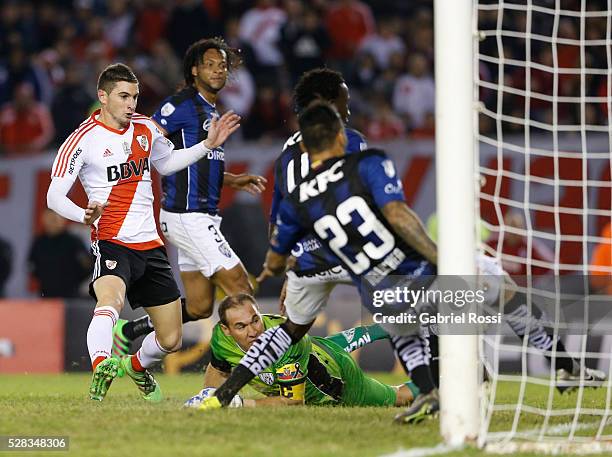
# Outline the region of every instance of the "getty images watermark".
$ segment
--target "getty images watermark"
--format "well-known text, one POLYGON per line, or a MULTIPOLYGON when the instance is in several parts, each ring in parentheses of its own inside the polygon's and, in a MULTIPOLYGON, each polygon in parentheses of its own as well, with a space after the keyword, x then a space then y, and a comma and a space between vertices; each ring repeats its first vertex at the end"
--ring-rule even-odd
POLYGON ((511 334, 510 328, 520 328, 521 332, 536 331, 541 327, 545 329, 555 329, 561 334, 588 335, 608 335, 612 333, 612 281, 607 278, 603 286, 599 277, 576 275, 511 276, 505 275, 461 276, 424 276, 368 275, 363 278, 361 286, 362 301, 369 312, 361 317, 366 321, 372 320, 394 334, 414 334, 424 329, 437 334, 456 334, 461 335, 482 333, 495 334, 511 334))
POLYGON ((364 278, 362 285, 362 300, 366 303, 374 322, 398 334, 413 333, 419 328, 428 327, 437 333, 456 334, 474 334, 482 331, 482 326, 495 326, 502 323, 502 312, 490 306, 498 303, 497 297, 503 292, 499 286, 501 278, 491 277, 487 279, 483 277, 429 276, 412 277, 406 276, 369 276, 364 278))
POLYGON ((500 324, 502 317, 501 313, 490 315, 483 315, 481 311, 486 302, 487 291, 484 289, 450 290, 426 289, 422 287, 416 290, 406 286, 397 286, 390 289, 372 291, 372 306, 379 309, 387 305, 391 305, 401 309, 407 306, 410 310, 391 314, 387 314, 383 311, 373 313, 374 322, 380 324, 390 323, 395 324, 461 324, 500 324), (442 313, 439 309, 445 309, 450 306, 456 308, 457 312, 442 313), (460 312, 467 306, 467 312, 460 312), (477 311, 468 311, 476 307, 477 311))

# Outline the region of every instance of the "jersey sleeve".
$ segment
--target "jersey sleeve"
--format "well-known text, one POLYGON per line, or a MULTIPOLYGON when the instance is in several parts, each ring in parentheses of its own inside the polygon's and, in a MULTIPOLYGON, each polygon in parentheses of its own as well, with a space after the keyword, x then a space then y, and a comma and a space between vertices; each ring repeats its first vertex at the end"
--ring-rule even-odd
POLYGON ((85 163, 86 150, 85 145, 85 141, 81 140, 73 145, 68 138, 60 148, 52 166, 51 177, 51 182, 47 191, 47 206, 64 218, 80 223, 84 222, 85 210, 77 205, 71 200, 67 196, 81 170, 85 163))
POLYGON ((169 135, 182 129, 186 126, 190 117, 189 108, 187 103, 175 104, 173 101, 173 97, 168 97, 164 102, 154 114, 153 113, 152 119, 166 131, 169 135))
POLYGON ((280 388, 280 392, 281 396, 295 400, 302 401, 305 399, 305 385, 308 373, 308 362, 310 357, 311 345, 311 338, 307 335, 298 342, 290 347, 289 349, 276 365, 276 378, 280 388))
POLYGON ((283 199, 281 203, 276 221, 276 227, 272 235, 270 242, 270 248, 278 254, 284 255, 288 255, 296 244, 307 232, 300 224, 296 213, 291 204, 287 199, 283 199))
POLYGON ((372 195, 377 206, 381 208, 391 201, 405 201, 402 183, 397 174, 393 161, 383 154, 372 154, 364 158, 360 161, 358 169, 361 180, 366 186, 372 195))
POLYGON ((74 182, 85 162, 85 155, 86 148, 84 139, 79 140, 76 144, 72 144, 70 136, 61 146, 53 163, 51 175, 52 179, 58 178, 70 180, 72 182, 74 182))
POLYGON ((220 371, 229 373, 232 369, 231 359, 239 359, 243 356, 236 348, 236 344, 232 344, 229 339, 222 331, 218 323, 214 328, 210 342, 211 354, 211 365, 220 371))
POLYGON ((148 122, 151 131, 152 139, 152 145, 150 157, 151 161, 153 162, 160 159, 163 159, 171 154, 175 147, 173 143, 167 138, 164 135, 159 129, 153 122, 148 122))
POLYGON ((366 150, 368 148, 367 143, 363 135, 357 131, 352 129, 347 129, 345 130, 348 142, 347 141, 346 150, 348 154, 366 150))

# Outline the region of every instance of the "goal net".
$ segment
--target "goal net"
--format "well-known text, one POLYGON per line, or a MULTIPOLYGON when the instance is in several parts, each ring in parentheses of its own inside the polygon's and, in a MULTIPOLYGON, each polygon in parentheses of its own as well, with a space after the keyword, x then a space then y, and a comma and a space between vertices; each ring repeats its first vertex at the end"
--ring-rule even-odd
POLYGON ((475 47, 474 74, 478 113, 477 138, 481 186, 478 200, 482 225, 491 236, 479 246, 486 254, 499 258, 525 298, 524 307, 505 314, 515 321, 480 337, 480 354, 486 380, 482 391, 480 445, 493 452, 539 451, 550 452, 596 452, 612 450, 612 383, 593 379, 591 370, 601 370, 610 381, 612 370, 612 308, 610 280, 612 257, 594 262, 594 251, 610 252, 610 233, 604 229, 612 220, 611 202, 612 100, 612 0, 474 0, 475 47), (560 367, 567 366, 567 355, 574 361, 573 367, 560 372, 560 367), (549 337, 549 344, 541 342, 542 328, 549 337), (517 328, 522 328, 523 338, 516 338, 517 328))

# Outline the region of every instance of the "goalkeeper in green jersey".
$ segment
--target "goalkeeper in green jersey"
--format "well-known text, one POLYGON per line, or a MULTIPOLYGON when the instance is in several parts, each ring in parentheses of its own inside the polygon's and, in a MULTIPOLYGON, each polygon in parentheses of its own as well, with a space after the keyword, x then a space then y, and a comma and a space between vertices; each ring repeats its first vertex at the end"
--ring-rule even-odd
MULTIPOLYGON (((235 397, 231 406, 298 405, 390 406, 408 406, 419 391, 411 381, 397 386, 389 386, 365 375, 348 352, 374 340, 388 338, 388 334, 377 325, 367 327, 358 327, 324 338, 307 335, 288 350, 279 361, 273 364, 250 382, 250 386, 266 397, 255 400, 235 397)), ((209 395, 228 378, 232 370, 259 336, 267 329, 283 322, 285 317, 260 313, 254 298, 246 293, 225 298, 218 307, 220 322, 216 324, 211 341, 211 361, 205 372, 203 391, 186 402, 185 406, 197 407, 204 397, 209 395)))

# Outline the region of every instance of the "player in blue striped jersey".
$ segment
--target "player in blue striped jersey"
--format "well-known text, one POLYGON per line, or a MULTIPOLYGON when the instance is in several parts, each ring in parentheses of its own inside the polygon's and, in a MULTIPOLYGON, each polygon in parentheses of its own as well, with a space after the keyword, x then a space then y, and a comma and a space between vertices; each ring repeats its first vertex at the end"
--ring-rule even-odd
MULTIPOLYGON (((292 248, 292 266, 287 273, 287 277, 281 298, 281 309, 295 323, 306 324, 312 321, 317 313, 326 306, 329 296, 337 284, 353 284, 350 276, 334 255, 321 246, 320 242, 312 235, 308 234, 292 248)), ((302 145, 301 133, 298 131, 288 139, 275 163, 274 172, 274 190, 272 207, 270 217, 270 235, 274 230, 281 202, 302 183, 305 177, 310 171, 310 160, 302 145)), ((349 117, 349 90, 341 74, 331 69, 319 68, 305 73, 296 86, 294 96, 296 108, 299 112, 315 100, 325 100, 333 104, 345 124, 349 117)), ((430 375, 427 341, 416 335, 402 340, 392 339, 391 342, 394 350, 401 359, 406 371, 423 392, 428 392, 435 387, 435 379, 430 375)), ((347 155, 357 153, 367 148, 366 141, 360 133, 346 126, 344 130, 347 141, 345 151, 347 155)), ((258 280, 265 279, 265 272, 258 280)))
MULTIPOLYGON (((293 314, 293 318, 300 320, 298 306, 305 309, 319 310, 326 305, 329 296, 335 285, 342 283, 350 283, 350 277, 334 256, 327 252, 313 236, 307 235, 294 246, 292 253, 295 260, 287 274, 287 279, 281 299, 282 308, 293 314)), ((294 96, 296 111, 300 111, 317 98, 332 102, 346 123, 350 115, 349 106, 349 90, 340 72, 325 68, 317 68, 304 73, 295 88, 294 96)), ((301 135, 299 130, 287 140, 280 156, 276 159, 274 167, 274 190, 270 218, 270 235, 274 230, 281 201, 298 186, 309 171, 310 167, 308 156, 301 143, 301 135)), ((346 127, 345 131, 348 141, 345 153, 350 154, 366 149, 367 145, 362 135, 355 130, 346 127)), ((260 281, 265 279, 265 275, 259 277, 260 281)))
MULTIPOLYGON (((218 207, 222 186, 226 185, 253 193, 259 193, 264 190, 265 178, 246 174, 236 175, 225 172, 225 152, 222 144, 197 162, 185 169, 162 179, 163 196, 160 217, 160 226, 166 238, 178 248, 178 262, 187 300, 182 300, 184 322, 206 318, 212 314, 216 286, 221 287, 227 295, 253 292, 245 268, 225 239, 220 229, 221 220, 218 207)), ((185 87, 165 100, 152 117, 164 134, 179 148, 188 147, 206 139, 212 120, 219 117, 216 106, 218 93, 222 90, 232 69, 241 63, 237 53, 219 38, 201 40, 191 45, 187 51, 183 63, 185 87)), ((146 318, 131 322, 120 321, 115 328, 113 352, 119 355, 128 351, 130 340, 153 330, 151 324, 146 318)))

